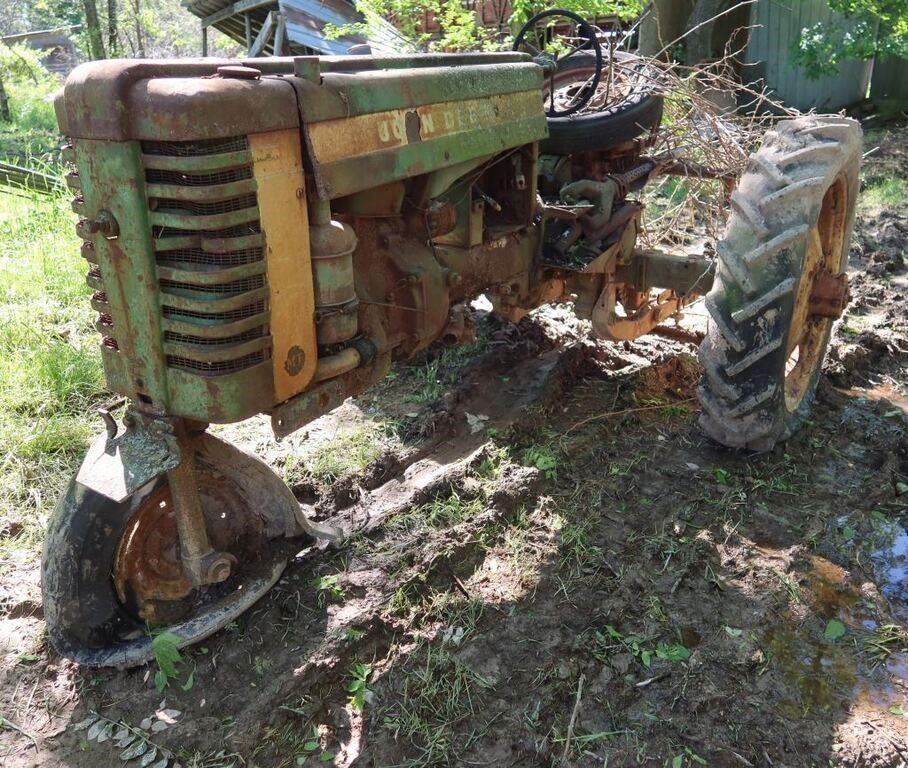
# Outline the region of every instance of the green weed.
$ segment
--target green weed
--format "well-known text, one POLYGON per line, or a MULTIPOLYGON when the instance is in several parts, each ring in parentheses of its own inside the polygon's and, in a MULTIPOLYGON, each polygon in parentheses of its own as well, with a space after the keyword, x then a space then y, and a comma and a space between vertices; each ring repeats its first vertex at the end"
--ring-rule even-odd
POLYGON ((467 739, 457 732, 458 724, 476 717, 479 711, 479 696, 482 691, 491 687, 491 683, 460 662, 447 650, 426 645, 410 657, 401 674, 395 676, 394 703, 383 711, 383 724, 396 739, 415 747, 417 754, 403 764, 412 768, 427 766, 451 764, 467 739))
POLYGON ((859 201, 863 207, 898 207, 903 205, 908 193, 908 183, 904 179, 893 177, 877 177, 861 191, 859 201))
POLYGON ((864 651, 872 667, 876 667, 887 662, 893 654, 903 654, 908 653, 908 631, 903 626, 892 623, 879 625, 870 636, 863 641, 864 651))
POLYGON ((353 710, 357 712, 362 712, 365 703, 372 700, 373 695, 368 686, 369 679, 372 671, 372 665, 359 662, 356 662, 351 671, 351 679, 347 686, 347 690, 349 694, 348 700, 353 710))
POLYGON ((398 445, 397 426, 394 422, 362 422, 350 427, 340 428, 331 438, 315 442, 311 448, 305 448, 301 454, 293 457, 284 470, 284 480, 290 484, 307 476, 329 483, 348 476, 361 474, 391 448, 398 445))
POLYGON ((424 528, 440 529, 456 525, 481 512, 484 506, 484 501, 481 497, 467 498, 460 495, 457 491, 452 489, 448 496, 439 496, 428 502, 395 515, 388 521, 388 526, 392 529, 412 531, 424 528))
POLYGON ((554 449, 549 445, 538 444, 530 446, 523 451, 523 460, 526 465, 535 467, 540 470, 547 479, 553 479, 557 477, 559 467, 561 463, 560 458, 554 449))
POLYGON ((340 576, 336 574, 316 576, 311 583, 317 594, 317 601, 320 608, 322 608, 329 602, 339 602, 343 600, 345 596, 345 592, 343 587, 340 583, 340 576))
POLYGON ((652 640, 636 634, 624 635, 611 625, 606 625, 605 632, 594 631, 594 639, 593 656, 599 661, 605 663, 617 653, 628 653, 645 669, 649 669, 654 659, 676 662, 686 661, 690 656, 690 651, 683 645, 679 643, 668 643, 661 641, 653 644, 652 640))

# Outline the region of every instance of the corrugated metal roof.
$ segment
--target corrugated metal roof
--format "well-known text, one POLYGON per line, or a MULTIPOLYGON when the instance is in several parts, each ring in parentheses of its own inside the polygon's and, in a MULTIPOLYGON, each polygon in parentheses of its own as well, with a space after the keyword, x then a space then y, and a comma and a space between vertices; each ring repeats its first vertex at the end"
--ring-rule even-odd
MULTIPOLYGON (((368 40, 363 36, 351 35, 329 40, 323 35, 326 24, 338 26, 360 22, 362 18, 348 0, 266 0, 262 3, 255 0, 183 0, 184 7, 203 20, 213 18, 212 26, 243 45, 247 45, 246 15, 249 19, 250 37, 254 41, 270 12, 280 12, 286 21, 286 40, 283 55, 304 55, 314 53, 334 55, 346 53, 351 46, 368 42, 376 52, 394 52, 396 36, 394 28, 389 25, 386 31, 380 21, 374 37, 368 40)), ((262 52, 267 55, 274 54, 274 40, 269 40, 262 52)))

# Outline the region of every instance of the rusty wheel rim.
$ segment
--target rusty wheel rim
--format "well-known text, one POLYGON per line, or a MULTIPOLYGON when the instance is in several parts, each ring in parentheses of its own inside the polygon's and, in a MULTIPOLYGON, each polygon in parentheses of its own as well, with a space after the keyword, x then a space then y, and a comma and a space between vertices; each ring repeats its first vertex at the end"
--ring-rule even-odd
POLYGON ((186 575, 180 560, 177 526, 169 487, 165 484, 155 489, 139 502, 118 544, 113 568, 113 581, 120 602, 141 620, 168 623, 182 619, 199 603, 209 601, 215 592, 227 592, 236 587, 243 577, 243 564, 260 557, 265 542, 264 523, 251 509, 234 484, 225 477, 199 472, 202 505, 211 544, 215 550, 232 553, 241 565, 225 583, 195 590, 186 575))
MULTIPOLYGON (((633 73, 617 62, 612 62, 608 71, 604 71, 601 79, 588 103, 577 114, 585 114, 598 111, 603 111, 615 106, 627 98, 634 86, 633 73)), ((557 109, 567 109, 580 92, 584 89, 595 72, 595 67, 589 67, 563 71, 554 73, 545 84, 543 95, 543 102, 549 102, 557 109)))
POLYGON ((809 390, 815 370, 820 363, 833 318, 813 312, 811 299, 818 283, 824 276, 836 275, 842 267, 847 220, 848 183, 845 175, 841 173, 825 193, 817 223, 810 230, 802 268, 796 291, 791 324, 787 340, 784 391, 785 407, 792 413, 800 406, 809 390))

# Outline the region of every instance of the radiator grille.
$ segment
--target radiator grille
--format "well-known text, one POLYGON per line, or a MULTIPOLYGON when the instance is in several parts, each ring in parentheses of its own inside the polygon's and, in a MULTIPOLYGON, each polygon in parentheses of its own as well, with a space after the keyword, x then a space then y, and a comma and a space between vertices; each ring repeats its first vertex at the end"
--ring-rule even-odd
MULTIPOLYGON (((235 238, 262 233, 258 221, 238 226, 217 230, 202 229, 191 231, 193 235, 201 239, 235 238)), ((153 226, 153 235, 156 239, 165 240, 169 238, 177 238, 187 234, 187 230, 166 226, 153 226)), ((167 248, 167 243, 163 243, 158 247, 159 252, 167 248)))
POLYGON ((261 301, 238 309, 222 312, 202 312, 165 306, 163 312, 164 318, 175 320, 198 320, 200 325, 215 323, 227 323, 246 319, 266 312, 265 301, 261 301))
POLYGON ((246 136, 217 139, 172 142, 158 141, 143 141, 141 145, 143 154, 174 157, 183 157, 202 156, 227 153, 248 150, 248 141, 246 136))
POLYGON ((263 253, 261 248, 247 248, 225 253, 214 253, 197 249, 188 248, 171 251, 158 251, 157 258, 159 264, 172 267, 182 264, 190 264, 213 268, 223 268, 248 264, 261 261, 263 253))
POLYGON ((248 166, 239 168, 203 173, 191 173, 174 170, 163 170, 149 169, 146 173, 146 179, 149 183, 172 184, 189 187, 221 185, 237 181, 248 180, 252 178, 252 169, 248 166))
POLYGON ((265 332, 264 328, 258 327, 245 332, 222 338, 212 338, 168 331, 165 332, 165 341, 170 342, 178 342, 187 344, 213 347, 222 346, 258 339, 263 337, 265 332))
POLYGON ((159 280, 159 285, 164 293, 171 293, 175 295, 184 295, 198 294, 205 296, 216 295, 234 296, 262 288, 265 286, 264 274, 251 277, 228 283, 218 284, 195 284, 187 282, 164 279, 159 280))
POLYGON ((264 252, 251 159, 246 136, 222 139, 181 142, 141 142, 146 181, 149 185, 149 215, 154 239, 167 366, 208 377, 237 372, 264 362, 271 354, 264 252))
POLYGON ((255 193, 232 199, 207 202, 196 202, 155 198, 156 204, 153 210, 160 211, 170 211, 187 213, 198 216, 232 212, 257 206, 255 193))
POLYGON ((213 362, 201 361, 190 358, 170 355, 167 356, 167 363, 169 367, 177 368, 207 376, 215 376, 236 372, 263 362, 269 358, 263 350, 242 357, 227 361, 213 362))

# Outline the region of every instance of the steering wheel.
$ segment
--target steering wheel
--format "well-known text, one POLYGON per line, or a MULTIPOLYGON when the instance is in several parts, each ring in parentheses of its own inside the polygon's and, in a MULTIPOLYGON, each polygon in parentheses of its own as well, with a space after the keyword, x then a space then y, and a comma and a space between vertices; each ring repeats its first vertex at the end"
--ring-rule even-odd
POLYGON ((595 28, 581 17, 571 11, 560 9, 551 9, 539 13, 530 18, 515 37, 513 50, 530 53, 536 63, 543 67, 549 79, 549 103, 545 113, 550 117, 562 117, 575 113, 587 105, 594 95, 601 77, 603 63, 601 46, 597 38, 595 28), (581 51, 593 51, 595 55, 595 71, 569 100, 566 109, 555 105, 555 90, 554 75, 562 62, 581 51), (568 20, 569 33, 563 36, 567 51, 556 42, 556 28, 566 26, 563 20, 560 24, 558 19, 568 20))

